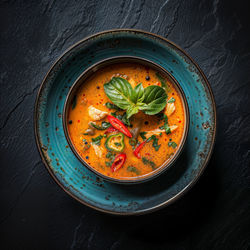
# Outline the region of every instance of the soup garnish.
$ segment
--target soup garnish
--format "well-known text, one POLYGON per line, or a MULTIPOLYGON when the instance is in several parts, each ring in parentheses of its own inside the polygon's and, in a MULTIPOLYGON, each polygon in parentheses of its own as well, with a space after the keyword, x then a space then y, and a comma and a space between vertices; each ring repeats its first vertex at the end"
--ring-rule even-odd
POLYGON ((68 121, 67 121, 70 138, 78 154, 94 169, 104 175, 119 179, 137 178, 151 173, 163 164, 168 162, 178 149, 178 146, 182 139, 185 123, 184 109, 181 97, 174 84, 167 78, 155 70, 139 64, 131 63, 119 63, 99 70, 90 78, 86 80, 78 90, 72 100, 71 107, 68 112, 68 121))

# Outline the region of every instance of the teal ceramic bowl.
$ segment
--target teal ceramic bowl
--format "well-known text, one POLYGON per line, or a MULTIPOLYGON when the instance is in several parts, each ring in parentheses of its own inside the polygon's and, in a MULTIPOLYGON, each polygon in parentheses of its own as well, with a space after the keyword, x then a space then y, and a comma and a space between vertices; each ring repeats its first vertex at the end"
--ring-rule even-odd
POLYGON ((173 203, 189 190, 197 181, 203 172, 211 156, 215 141, 216 127, 216 110, 213 95, 207 79, 197 64, 178 46, 164 38, 147 32, 135 30, 111 30, 92 35, 69 48, 53 65, 45 77, 39 90, 35 106, 34 121, 36 141, 42 159, 51 176, 65 192, 83 204, 102 212, 119 215, 134 215, 148 213, 173 203), (125 56, 139 57, 159 65, 171 74, 179 84, 186 97, 190 115, 189 131, 186 140, 186 145, 181 154, 175 162, 174 166, 150 181, 136 185, 123 185, 112 183, 101 178, 94 173, 77 158, 70 147, 64 132, 62 117, 65 101, 70 89, 74 83, 85 70, 97 63, 110 57, 125 56))
POLYGON ((91 66, 84 71, 73 84, 66 98, 64 107, 63 112, 63 126, 66 138, 70 147, 72 151, 81 163, 91 171, 97 175, 105 180, 120 184, 136 184, 148 181, 158 176, 171 167, 176 161, 180 155, 184 147, 188 133, 189 123, 189 112, 187 103, 185 95, 179 84, 175 79, 169 72, 159 65, 153 62, 139 57, 131 56, 118 56, 105 59, 91 66), (120 63, 135 63, 149 67, 159 72, 172 82, 179 94, 181 98, 184 110, 185 120, 185 124, 182 138, 177 150, 173 157, 165 162, 155 170, 153 172, 146 175, 136 177, 132 177, 128 179, 118 179, 107 176, 97 171, 93 168, 79 155, 72 142, 68 130, 68 112, 73 99, 77 92, 79 88, 83 85, 85 80, 89 78, 99 70, 110 65, 120 63))

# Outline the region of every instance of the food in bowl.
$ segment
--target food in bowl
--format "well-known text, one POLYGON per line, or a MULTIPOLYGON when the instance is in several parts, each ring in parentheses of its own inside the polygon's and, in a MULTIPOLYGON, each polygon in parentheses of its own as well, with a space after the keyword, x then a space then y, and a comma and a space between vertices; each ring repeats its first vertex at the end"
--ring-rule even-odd
POLYGON ((67 132, 74 149, 80 158, 99 174, 114 179, 123 180, 138 179, 149 176, 170 162, 182 144, 186 130, 186 109, 183 97, 179 88, 173 80, 163 72, 158 71, 155 67, 133 62, 120 62, 105 66, 97 70, 89 77, 83 80, 76 90, 71 93, 72 97, 67 109, 66 122, 67 132))

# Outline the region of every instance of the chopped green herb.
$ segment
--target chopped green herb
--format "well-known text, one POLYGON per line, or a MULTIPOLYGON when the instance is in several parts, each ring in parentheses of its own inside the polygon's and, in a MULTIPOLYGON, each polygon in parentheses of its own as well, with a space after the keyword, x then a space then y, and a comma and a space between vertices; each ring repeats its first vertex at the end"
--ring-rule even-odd
POLYGON ((106 155, 106 158, 111 158, 113 154, 110 152, 109 151, 106 155))
POLYGON ((153 146, 155 149, 155 151, 158 151, 161 145, 158 144, 158 140, 160 139, 156 138, 153 140, 153 146))
POLYGON ((176 101, 175 100, 172 96, 169 101, 168 102, 168 103, 172 103, 176 101))
POLYGON ((148 133, 146 132, 140 132, 140 135, 143 140, 146 140, 146 136, 144 136, 148 133))
POLYGON ((77 102, 77 96, 75 94, 72 101, 72 108, 73 110, 76 106, 77 102))
POLYGON ((162 136, 162 133, 158 134, 161 136, 162 136))
POLYGON ((103 138, 104 136, 106 139, 107 135, 108 134, 103 134, 103 138))
POLYGON ((168 141, 168 146, 174 148, 178 147, 176 146, 178 145, 174 142, 170 141, 169 143, 168 141))
POLYGON ((168 124, 163 125, 165 126, 165 130, 166 134, 170 134, 171 132, 171 130, 169 126, 168 125, 168 124))
POLYGON ((92 122, 91 121, 91 126, 97 129, 98 130, 104 130, 110 127, 112 125, 108 122, 103 121, 100 127, 99 125, 98 125, 92 122))
POLYGON ((164 118, 164 113, 160 113, 156 114, 156 115, 159 120, 163 120, 164 118))
POLYGON ((127 171, 132 172, 133 172, 138 175, 140 174, 140 172, 136 167, 132 166, 128 166, 127 169, 127 171))
POLYGON ((158 72, 155 74, 158 79, 161 83, 162 88, 164 88, 168 93, 170 90, 169 86, 168 86, 166 81, 164 77, 158 72))
POLYGON ((106 166, 111 167, 112 166, 112 162, 111 161, 109 162, 105 161, 107 162, 105 162, 106 166))
POLYGON ((101 141, 101 139, 104 137, 101 135, 97 136, 96 138, 92 138, 92 142, 97 145, 100 145, 101 141))
POLYGON ((165 129, 166 134, 170 134, 171 132, 171 130, 168 124, 168 118, 164 113, 163 119, 164 117, 164 126, 158 127, 161 129, 165 129))
POLYGON ((109 102, 108 102, 104 104, 106 105, 105 106, 110 109, 121 110, 119 107, 114 104, 113 104, 109 102))
POLYGON ((129 139, 129 143, 131 146, 135 146, 137 143, 137 139, 133 138, 131 138, 129 139))
POLYGON ((168 123, 168 118, 166 114, 163 115, 164 121, 166 123, 168 123))
POLYGON ((113 143, 117 146, 122 146, 122 144, 118 142, 113 143))
POLYGON ((105 163, 107 167, 108 165, 110 167, 112 164, 116 156, 117 155, 113 154, 109 151, 106 155, 106 158, 110 159, 110 161, 106 161, 105 163))
MULTIPOLYGON (((129 119, 127 117, 127 113, 125 112, 122 116, 121 120, 125 125, 130 126, 131 125, 129 119)), ((118 119, 119 119, 119 118, 118 117, 118 119)))
POLYGON ((155 167, 156 169, 156 164, 152 161, 151 161, 145 157, 142 157, 142 160, 145 165, 150 165, 154 171, 155 167))
POLYGON ((153 147, 154 147, 156 151, 158 151, 161 145, 158 144, 158 141, 159 139, 155 137, 157 136, 153 135, 147 139, 147 143, 148 142, 152 140, 153 140, 153 147))
POLYGON ((153 141, 156 137, 157 136, 154 135, 150 136, 147 140, 147 142, 151 141, 153 138, 153 141))

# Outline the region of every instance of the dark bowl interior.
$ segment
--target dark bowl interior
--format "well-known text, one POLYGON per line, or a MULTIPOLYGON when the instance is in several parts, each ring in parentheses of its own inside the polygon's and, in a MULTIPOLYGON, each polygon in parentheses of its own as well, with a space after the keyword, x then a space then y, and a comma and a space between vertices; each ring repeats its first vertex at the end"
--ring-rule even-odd
POLYGON ((81 74, 72 86, 69 92, 65 101, 63 113, 63 126, 65 135, 69 145, 71 149, 76 156, 82 164, 97 175, 104 179, 108 181, 121 184, 135 184, 147 181, 152 179, 158 176, 162 173, 168 169, 173 165, 180 155, 184 147, 186 140, 188 132, 189 124, 189 111, 187 103, 186 98, 182 89, 179 84, 176 80, 169 72, 159 65, 155 63, 145 59, 139 57, 125 56, 120 56, 118 57, 112 57, 99 62, 90 67, 81 74), (86 79, 90 77, 97 71, 105 67, 113 64, 122 63, 137 63, 151 68, 156 70, 169 79, 173 84, 176 88, 180 95, 183 104, 185 116, 185 125, 183 134, 181 142, 176 152, 173 157, 165 162, 159 167, 151 173, 137 177, 132 177, 128 179, 118 179, 106 176, 97 171, 90 166, 78 153, 73 144, 69 135, 67 124, 68 113, 69 107, 72 102, 75 95, 86 79))

